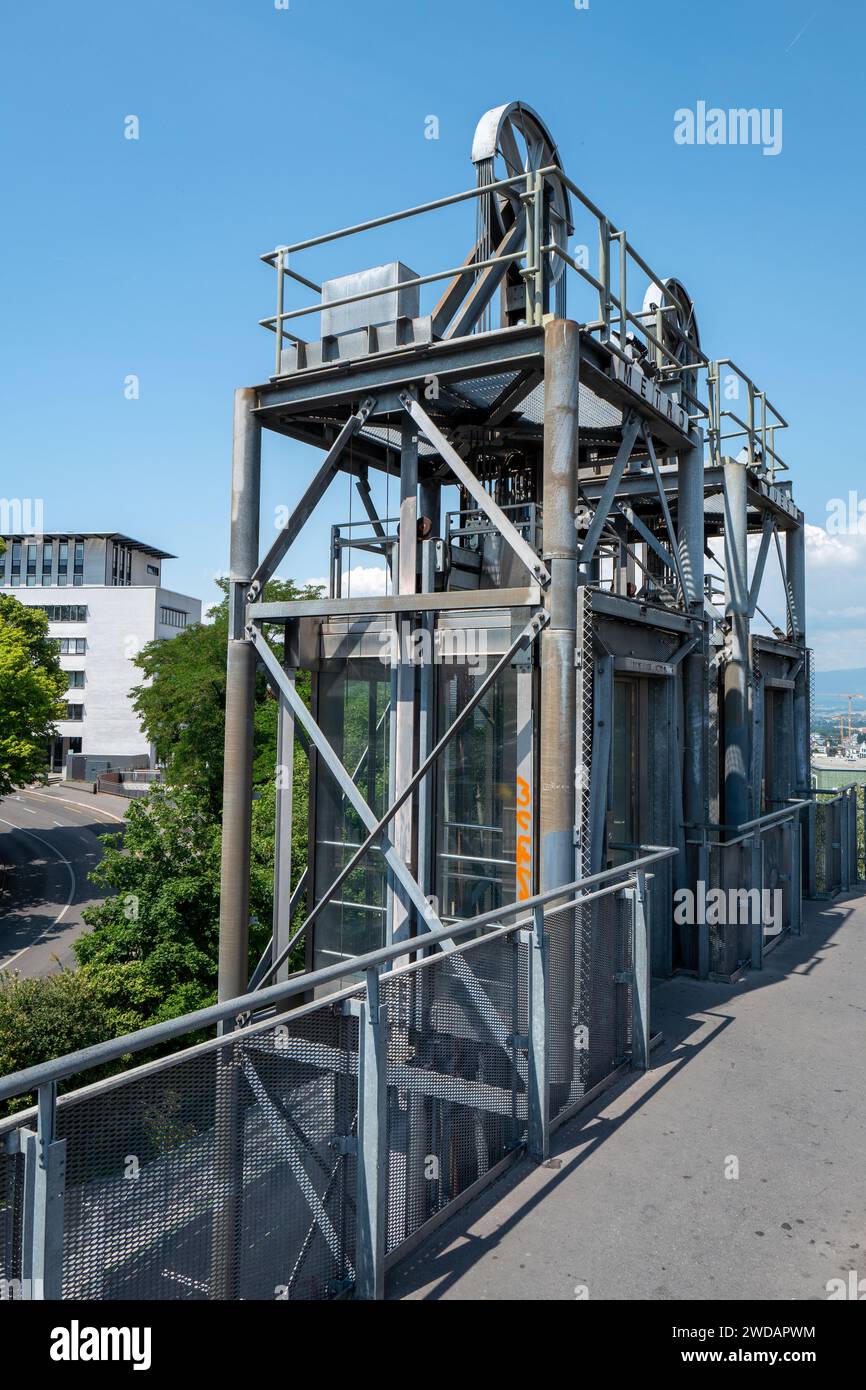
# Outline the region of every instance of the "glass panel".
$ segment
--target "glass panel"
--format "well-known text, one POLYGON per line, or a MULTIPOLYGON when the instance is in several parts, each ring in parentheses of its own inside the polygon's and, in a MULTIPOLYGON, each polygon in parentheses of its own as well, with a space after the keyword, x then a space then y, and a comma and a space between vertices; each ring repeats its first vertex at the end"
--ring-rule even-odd
MULTIPOLYGON (((330 662, 319 678, 318 718, 321 728, 378 818, 387 807, 389 779, 391 669, 374 659, 330 662)), ((381 851, 371 848, 336 893, 335 900, 322 911, 314 926, 314 969, 375 949, 384 944, 387 900, 387 875, 381 851)), ((346 803, 324 761, 319 757, 316 786, 315 819, 316 830, 315 891, 317 897, 327 889, 367 834, 356 812, 346 803)))
POLYGON ((611 828, 608 860, 614 866, 627 862, 634 857, 633 848, 637 841, 636 702, 637 687, 634 681, 614 680, 614 712, 611 753, 612 773, 611 828))
MULTIPOLYGON (((463 919, 512 903, 516 895, 517 672, 513 669, 503 672, 439 759, 436 828, 436 888, 443 920, 463 919)), ((467 665, 443 665, 439 670, 440 737, 474 693, 479 675, 467 665)))

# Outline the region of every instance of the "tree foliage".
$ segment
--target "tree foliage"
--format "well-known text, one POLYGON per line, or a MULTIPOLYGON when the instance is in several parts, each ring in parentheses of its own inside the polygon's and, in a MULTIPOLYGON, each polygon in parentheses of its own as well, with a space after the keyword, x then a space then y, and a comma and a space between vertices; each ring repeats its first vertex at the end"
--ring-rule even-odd
MULTIPOLYGON (((203 1006, 215 997, 217 973, 223 746, 228 598, 210 613, 211 623, 192 626, 173 639, 148 643, 136 661, 146 680, 133 691, 135 707, 164 764, 165 783, 129 806, 124 833, 103 836, 105 854, 90 878, 112 894, 85 911, 85 921, 94 929, 75 943, 76 957, 112 1011, 134 1010, 138 1027, 203 1006)), ((270 938, 273 910, 273 872, 277 703, 260 672, 257 677, 254 716, 255 753, 250 906, 250 971, 270 938)), ((293 786, 293 875, 295 882, 307 858, 308 766, 302 756, 295 759, 293 786)), ((274 581, 266 588, 266 600, 308 597, 315 591, 300 589, 290 581, 274 581)), ((300 676, 297 688, 308 699, 309 677, 300 676)))
MULTIPOLYGON (((221 810, 228 626, 227 580, 219 583, 227 597, 209 611, 210 621, 187 628, 172 639, 149 642, 135 660, 146 679, 130 693, 146 736, 155 746, 168 782, 199 793, 213 813, 221 810)), ((255 747, 254 781, 261 785, 273 776, 276 748, 277 703, 267 697, 266 676, 259 670, 256 680, 254 723, 255 747)), ((289 600, 315 596, 319 589, 297 586, 290 580, 272 580, 265 588, 266 601, 289 600)), ((309 677, 300 676, 298 686, 301 695, 309 695, 309 677)))
POLYGON ((24 605, 13 596, 0 594, 0 796, 6 795, 17 787, 45 779, 45 747, 55 731, 55 722, 62 714, 60 700, 67 686, 60 669, 57 643, 48 637, 48 621, 42 610, 24 605))

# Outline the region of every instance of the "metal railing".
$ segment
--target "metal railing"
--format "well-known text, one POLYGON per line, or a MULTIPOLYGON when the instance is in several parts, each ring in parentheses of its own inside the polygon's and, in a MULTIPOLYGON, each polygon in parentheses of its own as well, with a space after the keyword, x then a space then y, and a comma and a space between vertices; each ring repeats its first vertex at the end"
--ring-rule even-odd
POLYGON ((625 1064, 646 1067, 649 1050, 649 871, 677 850, 651 848, 631 862, 538 896, 367 954, 350 963, 361 980, 346 987, 344 962, 32 1067, 0 1080, 0 1102, 36 1093, 37 1105, 0 1122, 0 1292, 8 1298, 274 1298, 381 1297, 386 1266, 527 1147, 539 1159, 547 1154, 550 1131, 625 1064), (183 1039, 184 1049, 59 1094, 58 1086, 183 1039), (581 969, 564 974, 562 945, 580 953, 581 969), (328 988, 339 992, 301 1002, 328 988))
POLYGON ((812 802, 798 799, 789 806, 734 827, 718 825, 698 827, 687 843, 697 848, 697 884, 706 897, 698 921, 698 977, 731 976, 746 963, 759 970, 766 954, 787 931, 798 936, 802 930, 803 840, 803 815, 810 813, 812 802))
POLYGON ((525 287, 524 323, 539 326, 552 302, 552 293, 561 277, 563 294, 557 301, 557 314, 566 315, 564 287, 569 270, 592 295, 590 302, 578 306, 580 323, 626 365, 637 362, 662 384, 678 383, 686 411, 693 422, 707 418, 711 458, 721 458, 723 442, 743 438, 752 464, 763 461, 772 476, 786 466, 775 450, 775 431, 788 425, 763 392, 729 357, 713 361, 699 348, 691 317, 691 304, 678 301, 679 289, 657 273, 631 242, 625 229, 617 226, 557 165, 551 164, 290 244, 279 246, 259 257, 276 271, 276 312, 258 323, 276 334, 274 375, 281 375, 284 343, 306 344, 304 340, 285 326, 293 321, 382 296, 466 277, 469 290, 490 270, 516 265, 525 287), (521 205, 525 228, 522 246, 509 246, 481 260, 472 255, 459 265, 322 302, 322 285, 296 270, 290 261, 306 251, 462 203, 510 192, 521 205), (555 185, 569 191, 581 213, 589 218, 587 241, 574 245, 574 255, 551 234, 549 210, 555 185), (724 366, 745 387, 748 417, 744 420, 722 404, 721 371, 724 366), (321 296, 315 303, 288 309, 284 303, 287 279, 321 296), (707 371, 709 405, 699 397, 696 374, 707 371), (645 305, 646 292, 654 286, 668 302, 645 305), (726 419, 736 428, 722 432, 726 419), (635 299, 636 286, 645 298, 635 299))
POLYGON ((815 890, 818 897, 831 897, 840 892, 849 891, 857 883, 866 880, 866 833, 866 789, 855 782, 844 787, 835 789, 813 789, 815 810, 815 890))

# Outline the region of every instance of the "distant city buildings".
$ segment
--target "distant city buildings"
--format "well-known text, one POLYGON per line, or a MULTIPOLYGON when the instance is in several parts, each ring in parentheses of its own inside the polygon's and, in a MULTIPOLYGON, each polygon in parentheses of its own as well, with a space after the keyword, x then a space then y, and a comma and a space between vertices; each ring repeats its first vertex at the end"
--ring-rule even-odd
POLYGON ((161 562, 176 557, 119 533, 80 533, 73 535, 4 535, 5 551, 0 558, 0 589, 47 613, 50 635, 60 641, 60 665, 67 676, 66 717, 57 723, 57 733, 48 752, 51 769, 62 770, 70 753, 86 754, 89 774, 107 767, 153 766, 154 752, 141 729, 128 692, 142 681, 142 674, 132 663, 139 650, 153 638, 170 638, 201 619, 201 600, 162 587, 161 562))

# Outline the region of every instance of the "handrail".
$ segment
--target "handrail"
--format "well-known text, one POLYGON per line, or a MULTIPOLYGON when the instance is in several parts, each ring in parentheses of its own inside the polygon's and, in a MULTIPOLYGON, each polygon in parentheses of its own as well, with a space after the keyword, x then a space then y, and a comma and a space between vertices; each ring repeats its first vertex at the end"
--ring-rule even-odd
POLYGON ((269 986, 65 1055, 0 1078, 0 1102, 119 1059, 129 1053, 140 1052, 195 1031, 236 1020, 237 1016, 269 1007, 354 973, 374 970, 408 953, 465 937, 489 924, 501 926, 503 919, 530 912, 533 908, 566 897, 580 889, 610 881, 613 888, 620 886, 618 880, 629 878, 634 872, 677 855, 677 848, 650 846, 647 854, 640 858, 453 925, 428 931, 420 936, 386 946, 352 959, 269 986))

